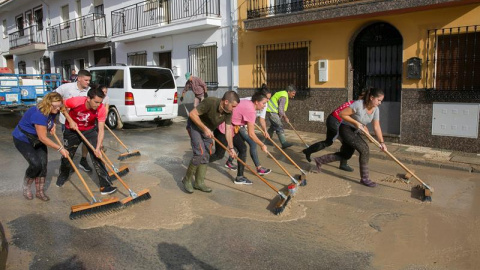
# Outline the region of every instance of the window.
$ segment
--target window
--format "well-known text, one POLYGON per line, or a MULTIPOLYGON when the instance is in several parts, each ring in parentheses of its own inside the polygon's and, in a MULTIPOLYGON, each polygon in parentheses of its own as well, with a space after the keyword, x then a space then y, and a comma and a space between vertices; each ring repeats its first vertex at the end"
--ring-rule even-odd
POLYGON ((67 5, 61 7, 61 16, 63 24, 65 28, 69 27, 69 6, 67 5))
POLYGON ((427 49, 426 88, 432 88, 436 90, 459 91, 476 91, 480 92, 480 57, 480 26, 474 26, 429 30, 428 33, 427 49))
POLYGON ((26 65, 25 61, 20 61, 18 64, 18 73, 21 74, 26 74, 26 65))
POLYGON ((188 47, 189 53, 189 71, 191 74, 200 78, 206 83, 209 88, 218 88, 218 75, 217 52, 217 45, 218 44, 214 43, 209 45, 210 44, 191 45, 188 47))
POLYGON ((175 88, 175 84, 174 79, 170 71, 165 69, 147 68, 134 68, 130 68, 131 86, 134 89, 170 89, 175 88))
POLYGON ((20 15, 15 18, 16 24, 16 26, 19 32, 19 36, 24 36, 24 26, 23 15, 20 15))
POLYGON ((304 97, 309 95, 309 61, 310 41, 299 41, 301 42, 282 43, 278 44, 260 45, 256 47, 256 67, 254 75, 254 85, 257 89, 265 82, 271 90, 284 90, 288 85, 292 84, 296 86, 297 90, 297 97, 304 97))
POLYGON ((91 70, 90 72, 92 76, 91 81, 95 84, 103 85, 107 85, 108 88, 124 88, 124 70, 122 69, 108 69, 104 70, 91 70))
POLYGON ((39 8, 34 10, 34 20, 37 26, 37 30, 39 31, 43 30, 43 12, 42 8, 39 8))
POLYGON ((3 32, 3 38, 7 38, 8 36, 7 25, 7 21, 5 18, 2 22, 3 32))
POLYGON ((104 13, 104 5, 102 4, 100 5, 98 5, 94 7, 94 12, 95 14, 99 14, 103 15, 104 13))
POLYGON ((138 52, 128 53, 127 56, 128 65, 133 66, 146 66, 147 64, 147 55, 146 51, 140 51, 142 52, 138 52))

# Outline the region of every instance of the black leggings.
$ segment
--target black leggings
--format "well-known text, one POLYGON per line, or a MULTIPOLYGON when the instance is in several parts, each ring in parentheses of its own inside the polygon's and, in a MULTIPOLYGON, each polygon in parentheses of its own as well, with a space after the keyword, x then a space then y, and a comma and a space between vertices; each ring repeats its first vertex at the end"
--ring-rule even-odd
POLYGON ((360 165, 364 165, 368 164, 369 158, 369 147, 367 143, 363 139, 360 135, 361 131, 356 132, 356 128, 350 126, 345 124, 341 124, 339 128, 339 133, 340 139, 342 143, 340 150, 340 152, 334 153, 339 156, 343 159, 347 160, 351 158, 356 149, 359 153, 359 161, 360 165))
POLYGON ((47 172, 48 154, 47 146, 41 142, 38 146, 34 148, 30 143, 24 142, 13 137, 14 144, 17 149, 23 156, 27 161, 29 165, 26 171, 25 176, 29 178, 46 177, 47 172))
MULTIPOLYGON (((238 152, 238 156, 242 161, 246 162, 247 152, 245 143, 239 132, 233 138, 233 144, 235 148, 236 148, 238 152)), ((214 162, 214 161, 222 159, 224 157, 226 150, 223 148, 216 142, 215 147, 215 152, 210 158, 210 162, 214 162)), ((223 144, 227 147, 227 142, 225 134, 221 133, 218 129, 215 129, 214 134, 215 138, 216 138, 223 144)), ((237 176, 243 176, 244 170, 244 165, 239 162, 238 165, 237 176)))

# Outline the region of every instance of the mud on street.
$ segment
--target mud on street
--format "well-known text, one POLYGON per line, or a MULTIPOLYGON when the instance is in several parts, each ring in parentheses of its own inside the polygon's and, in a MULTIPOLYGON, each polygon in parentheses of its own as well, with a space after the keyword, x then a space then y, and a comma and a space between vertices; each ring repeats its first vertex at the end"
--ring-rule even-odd
MULTIPOLYGON (((192 154, 184 119, 179 117, 170 125, 161 127, 151 122, 128 126, 115 132, 130 148, 141 151, 141 156, 118 162, 116 157, 125 151, 110 133, 105 136, 107 155, 119 165, 127 165, 131 172, 123 178, 134 191, 149 189, 152 199, 116 212, 74 220, 69 220, 70 206, 88 202, 89 197, 77 176, 73 174, 62 188, 55 187, 61 156, 50 148, 46 192, 51 200, 45 203, 37 199, 28 202, 22 195, 22 179, 27 163, 13 145, 11 133, 20 116, 0 115, 0 206, 0 220, 6 235, 8 246, 7 269, 478 269, 480 262, 480 183, 478 174, 455 170, 437 169, 421 166, 408 166, 436 189, 431 203, 422 203, 411 189, 417 182, 405 183, 396 176, 404 171, 391 160, 370 159, 371 178, 380 184, 374 189, 359 184, 358 157, 354 156, 349 163, 356 170, 350 173, 338 170, 336 162, 325 166, 323 172, 307 174, 308 185, 300 188, 281 216, 272 215, 271 209, 279 196, 246 169, 245 175, 255 183, 251 186, 235 185, 233 181, 236 172, 226 170, 223 161, 210 165, 205 182, 214 190, 210 194, 199 192, 188 194, 183 191, 181 181, 192 154)), ((262 165, 274 171, 264 177, 279 189, 285 187, 290 180, 273 161, 263 153, 259 153, 262 165)), ((286 151, 304 169, 310 168, 302 153, 302 144, 296 140, 296 145, 286 151)), ((270 151, 294 175, 299 171, 277 150, 270 147, 270 151)), ((94 183, 96 174, 81 172, 96 197, 102 197, 94 183)), ((116 181, 119 191, 114 195, 122 199, 129 193, 116 181)), ((333 147, 316 154, 333 152, 333 147)), ((78 151, 74 160, 77 164, 80 156, 78 151)), ((253 163, 248 156, 248 165, 253 163)))

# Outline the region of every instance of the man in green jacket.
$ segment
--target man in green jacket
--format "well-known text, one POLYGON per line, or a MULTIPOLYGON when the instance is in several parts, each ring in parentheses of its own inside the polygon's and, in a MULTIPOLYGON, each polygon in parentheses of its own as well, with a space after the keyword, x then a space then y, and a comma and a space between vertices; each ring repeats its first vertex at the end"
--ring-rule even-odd
POLYGON ((293 85, 289 85, 286 90, 278 91, 272 96, 267 104, 268 117, 270 121, 270 126, 267 132, 271 138, 272 137, 274 130, 277 134, 283 149, 289 148, 292 144, 286 141, 283 126, 281 119, 282 119, 289 124, 289 120, 286 114, 290 98, 294 98, 296 93, 296 87, 293 85))

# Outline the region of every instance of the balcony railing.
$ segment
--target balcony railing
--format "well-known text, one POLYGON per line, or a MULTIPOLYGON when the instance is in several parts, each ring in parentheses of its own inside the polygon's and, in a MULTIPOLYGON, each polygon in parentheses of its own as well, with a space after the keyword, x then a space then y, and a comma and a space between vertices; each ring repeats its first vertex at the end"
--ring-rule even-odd
POLYGON ((90 14, 85 16, 84 16, 64 22, 54 26, 47 28, 47 42, 48 46, 52 46, 93 37, 106 37, 106 33, 105 14, 90 14))
POLYGON ((278 14, 285 14, 324 7, 331 6, 336 6, 342 4, 353 2, 365 2, 365 0, 283 0, 279 1, 257 0, 249 0, 248 3, 247 14, 247 18, 250 19, 264 17, 273 15, 278 14), (272 4, 273 1, 276 4, 272 4))
POLYGON ((169 24, 174 21, 185 19, 197 16, 220 16, 220 0, 192 0, 188 1, 180 0, 150 0, 131 5, 117 10, 112 11, 111 15, 112 23, 112 34, 113 36, 131 32, 164 24, 169 24))
POLYGON ((39 31, 37 25, 33 25, 15 32, 9 34, 9 48, 12 49, 31 44, 35 44, 44 43, 42 32, 41 30, 39 31))

